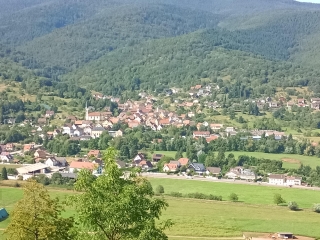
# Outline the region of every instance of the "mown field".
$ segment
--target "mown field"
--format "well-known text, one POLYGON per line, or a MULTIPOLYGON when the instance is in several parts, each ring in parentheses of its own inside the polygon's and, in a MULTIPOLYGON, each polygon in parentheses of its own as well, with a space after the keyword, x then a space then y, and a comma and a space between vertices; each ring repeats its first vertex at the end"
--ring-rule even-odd
MULTIPOLYGON (((175 224, 171 229, 167 231, 170 240, 180 239, 204 239, 200 237, 240 237, 243 231, 254 232, 266 232, 291 231, 298 235, 304 235, 314 237, 320 237, 320 230, 319 226, 320 218, 320 214, 313 213, 311 210, 312 203, 320 202, 320 191, 285 188, 244 185, 238 184, 204 182, 192 180, 150 179, 152 186, 163 185, 166 192, 177 191, 184 193, 199 192, 209 194, 222 195, 224 202, 192 199, 165 197, 169 204, 169 208, 162 214, 162 219, 172 219, 175 224), (287 207, 273 205, 273 193, 280 193, 286 201, 296 201, 302 209, 302 211, 292 212, 287 207), (239 202, 234 203, 228 201, 228 196, 234 191, 239 197, 239 202)), ((18 188, 0 188, 1 196, 0 205, 6 207, 10 213, 16 201, 22 197, 22 189, 18 188)), ((63 199, 74 192, 70 191, 50 190, 51 196, 63 199)), ((9 222, 10 218, 5 221, 0 223, 0 229, 5 228, 9 222)), ((66 215, 74 214, 74 210, 68 207, 66 215)))
POLYGON ((22 167, 22 165, 16 164, 0 164, 0 173, 3 167, 4 168, 5 166, 6 169, 11 168, 17 168, 22 167))
POLYGON ((315 166, 320 166, 320 158, 319 158, 312 156, 307 156, 295 154, 273 154, 269 153, 251 152, 234 151, 232 152, 228 152, 224 153, 227 155, 230 153, 234 154, 236 158, 241 155, 245 155, 260 158, 262 158, 274 160, 279 160, 283 161, 283 167, 286 168, 297 168, 302 164, 311 166, 313 168, 317 167, 315 166))
MULTIPOLYGON (((269 153, 253 152, 235 151, 232 151, 230 152, 225 152, 226 157, 229 153, 230 153, 234 154, 236 158, 241 155, 245 155, 260 158, 262 158, 274 160, 279 160, 283 161, 283 167, 286 168, 291 168, 295 169, 299 168, 300 164, 308 165, 315 169, 316 166, 320 166, 320 158, 319 158, 312 156, 307 156, 295 154, 273 154, 269 153)), ((160 153, 170 157, 175 158, 176 151, 156 151, 153 153, 160 153)))

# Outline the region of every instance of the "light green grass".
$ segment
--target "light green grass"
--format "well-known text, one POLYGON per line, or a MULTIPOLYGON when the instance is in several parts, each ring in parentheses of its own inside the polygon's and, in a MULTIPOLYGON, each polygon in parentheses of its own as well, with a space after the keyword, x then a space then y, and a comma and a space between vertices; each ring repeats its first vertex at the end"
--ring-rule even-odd
POLYGON ((17 168, 22 167, 22 165, 16 164, 0 164, 0 173, 3 167, 4 168, 5 166, 6 169, 13 168, 17 168))
POLYGON ((307 189, 302 189, 285 187, 281 188, 281 187, 264 186, 254 185, 240 184, 226 183, 202 181, 195 180, 177 179, 155 178, 150 178, 148 179, 154 187, 160 185, 164 186, 165 193, 175 192, 188 193, 192 193, 197 192, 222 196, 223 200, 228 200, 228 196, 232 193, 236 193, 238 196, 240 201, 247 204, 252 204, 273 205, 273 197, 275 193, 279 193, 287 201, 296 201, 301 208, 306 208, 310 209, 314 203, 320 203, 320 191, 316 191, 307 189))
POLYGON ((306 156, 294 154, 273 154, 269 153, 251 152, 235 151, 231 151, 233 152, 225 152, 226 156, 230 153, 234 154, 236 158, 241 155, 245 155, 260 158, 262 158, 274 160, 279 160, 283 161, 283 167, 286 168, 298 168, 300 165, 300 163, 311 166, 313 168, 317 167, 315 166, 320 166, 320 158, 315 157, 311 156, 306 156), (284 161, 283 160, 285 159, 290 159, 296 161, 298 162, 296 163, 292 163, 284 161))
MULTIPOLYGON (((175 156, 177 152, 175 151, 155 151, 152 153, 148 152, 148 156, 151 158, 153 154, 164 154, 164 155, 172 158, 175 159, 175 156)), ((186 153, 183 153, 183 156, 186 157, 186 153)))
MULTIPOLYGON (((234 203, 226 201, 221 202, 191 199, 181 199, 166 197, 169 207, 162 214, 161 220, 170 219, 174 222, 174 226, 170 229, 166 231, 170 240, 179 239, 193 239, 204 240, 200 237, 240 237, 244 231, 265 232, 290 231, 297 235, 302 235, 320 237, 320 230, 319 226, 320 218, 320 214, 316 214, 307 209, 303 209, 303 211, 293 212, 289 211, 286 207, 279 207, 272 204, 272 199, 273 193, 278 192, 287 200, 295 200, 303 207, 309 208, 312 202, 320 199, 320 192, 296 189, 284 189, 267 187, 216 183, 185 180, 157 179, 149 179, 153 185, 163 184, 166 192, 172 191, 191 192, 196 191, 206 193, 221 194, 224 198, 232 192, 238 193, 241 202, 234 203), (173 236, 186 236, 181 238, 173 236)), ((19 200, 22 196, 22 189, 12 188, 0 188, 2 192, 2 196, 1 204, 6 204, 9 214, 15 202, 19 200)), ((75 192, 50 190, 50 195, 62 199, 75 192)), ((0 223, 0 228, 5 228, 9 222, 10 218, 5 221, 0 223)), ((67 208, 66 216, 74 213, 73 209, 67 208)))

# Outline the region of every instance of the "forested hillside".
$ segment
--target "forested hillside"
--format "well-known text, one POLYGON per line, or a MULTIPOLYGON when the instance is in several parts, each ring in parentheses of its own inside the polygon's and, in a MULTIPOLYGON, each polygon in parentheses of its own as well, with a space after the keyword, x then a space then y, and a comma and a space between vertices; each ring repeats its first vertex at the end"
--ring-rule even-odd
MULTIPOLYGON (((156 5, 154 6, 131 6, 130 8, 116 7, 102 11, 94 18, 69 26, 37 39, 17 48, 19 50, 26 53, 25 59, 33 57, 44 66, 57 67, 67 70, 72 70, 102 56, 107 53, 121 47, 132 46, 145 40, 159 38, 163 38, 175 36, 191 32, 203 28, 210 28, 216 26, 219 21, 219 16, 186 9, 180 9, 175 7, 164 5, 156 5)), ((30 63, 22 62, 28 67, 33 67, 30 63)))
POLYGON ((220 32, 210 31, 198 32, 183 36, 164 40, 156 40, 132 47, 127 47, 120 50, 117 50, 82 68, 64 76, 62 80, 75 82, 79 83, 84 86, 110 94, 119 94, 122 90, 145 89, 156 90, 161 91, 168 86, 182 86, 189 87, 203 78, 207 78, 217 81, 226 77, 233 83, 238 81, 248 95, 273 94, 273 87, 280 86, 291 86, 306 85, 310 84, 312 80, 316 81, 314 75, 318 74, 308 69, 298 68, 283 61, 274 61, 266 60, 262 57, 242 51, 230 50, 238 48, 241 44, 236 45, 237 41, 232 42, 228 42, 219 35, 220 32), (139 79, 138 83, 133 79, 139 79))
MULTIPOLYGON (((320 5, 300 3, 292 0, 246 0, 242 1, 226 0, 199 0, 195 1, 187 0, 76 0, 72 1, 56 0, 20 0, 8 1, 0 0, 0 43, 1 63, 13 61, 12 65, 22 69, 32 75, 41 83, 36 86, 55 86, 62 80, 64 84, 78 85, 112 94, 120 94, 122 90, 140 89, 160 90, 169 85, 173 86, 178 85, 186 87, 203 78, 217 81, 225 77, 232 82, 238 82, 248 95, 257 95, 263 92, 272 93, 275 86, 318 86, 317 71, 311 69, 320 62, 320 55, 317 51, 319 44, 317 40, 320 35, 320 5)), ((32 77, 20 73, 14 74, 10 78, 29 83, 32 77)))

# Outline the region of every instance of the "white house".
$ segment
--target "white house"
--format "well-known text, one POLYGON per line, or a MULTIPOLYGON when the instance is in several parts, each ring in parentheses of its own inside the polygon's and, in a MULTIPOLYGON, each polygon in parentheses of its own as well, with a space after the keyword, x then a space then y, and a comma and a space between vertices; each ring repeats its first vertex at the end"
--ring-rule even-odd
POLYGON ((286 176, 282 174, 271 174, 269 177, 269 184, 280 185, 284 185, 286 182, 286 176))
POLYGON ((291 176, 293 177, 287 177, 286 180, 286 184, 289 185, 293 186, 294 185, 301 185, 302 181, 302 178, 301 177, 297 177, 291 176))
POLYGON ((67 162, 65 158, 61 157, 49 157, 45 162, 46 165, 50 167, 55 167, 53 166, 60 167, 65 167, 67 164, 67 162))

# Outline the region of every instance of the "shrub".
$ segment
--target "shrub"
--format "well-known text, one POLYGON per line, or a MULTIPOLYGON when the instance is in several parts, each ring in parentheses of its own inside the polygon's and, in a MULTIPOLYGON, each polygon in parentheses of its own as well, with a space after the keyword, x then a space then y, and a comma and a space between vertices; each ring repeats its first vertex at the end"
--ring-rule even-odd
POLYGON ((18 178, 19 181, 23 181, 23 176, 19 175, 18 178))
POLYGON ((293 211, 297 211, 299 208, 297 203, 292 201, 288 202, 288 208, 293 211))
POLYGON ((238 201, 238 195, 234 193, 231 193, 229 196, 229 200, 234 202, 238 201))
POLYGON ((17 182, 15 182, 14 185, 14 187, 20 187, 20 184, 17 182))
POLYGON ((274 194, 274 203, 278 205, 286 202, 282 197, 280 194, 274 194))
POLYGON ((183 197, 182 193, 178 192, 172 192, 168 194, 168 196, 177 197, 183 197))
POLYGON ((314 204, 312 210, 317 213, 320 213, 320 203, 316 204, 314 204))
POLYGON ((164 192, 164 187, 162 185, 158 185, 155 190, 155 193, 158 194, 163 194, 164 192))
POLYGON ((209 200, 222 201, 222 196, 215 196, 211 194, 207 196, 209 197, 208 198, 209 200))

